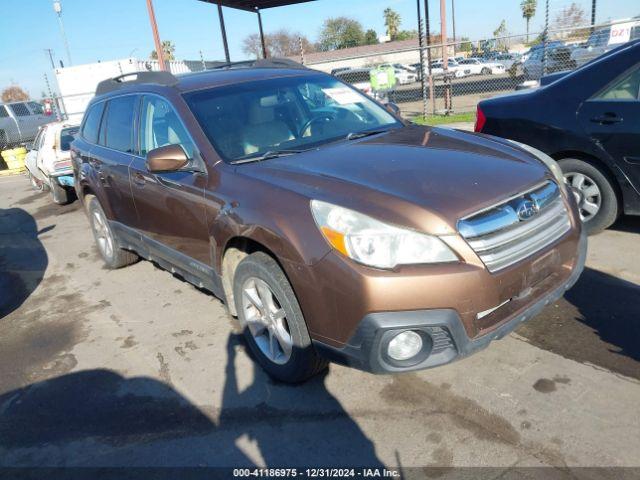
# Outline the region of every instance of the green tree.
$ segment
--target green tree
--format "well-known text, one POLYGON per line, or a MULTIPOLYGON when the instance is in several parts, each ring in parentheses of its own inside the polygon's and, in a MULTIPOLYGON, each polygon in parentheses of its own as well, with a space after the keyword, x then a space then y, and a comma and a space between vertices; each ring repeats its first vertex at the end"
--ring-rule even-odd
MULTIPOLYGON (((175 60, 175 46, 173 42, 169 40, 164 40, 166 41, 162 41, 162 47, 163 57, 165 61, 171 61, 175 60)), ((158 53, 154 48, 149 57, 153 60, 158 60, 158 53)))
POLYGON ((356 20, 346 17, 335 17, 326 19, 321 30, 319 37, 319 50, 326 51, 354 47, 364 44, 365 36, 362 25, 356 20))
POLYGON ((395 40, 406 40, 419 37, 418 36, 418 34, 417 30, 400 30, 396 36, 395 40))
POLYGON ((535 14, 537 6, 537 0, 522 0, 520 5, 522 13, 523 19, 524 17, 526 21, 527 43, 529 40, 530 20, 535 14))
POLYGON ((400 15, 397 12, 390 8, 386 8, 383 13, 385 26, 386 26, 386 31, 391 41, 396 40, 399 32, 400 31, 401 19, 400 15))
POLYGON ((370 29, 365 32, 364 40, 364 44, 367 45, 379 44, 377 33, 372 29, 370 29))
POLYGON ((506 21, 503 19, 498 27, 494 30, 493 35, 495 42, 496 48, 499 50, 506 48, 505 40, 501 37, 507 36, 507 32, 506 21))
POLYGON ((458 48, 458 51, 463 52, 472 52, 473 48, 473 45, 469 38, 462 36, 460 40, 461 42, 458 48))

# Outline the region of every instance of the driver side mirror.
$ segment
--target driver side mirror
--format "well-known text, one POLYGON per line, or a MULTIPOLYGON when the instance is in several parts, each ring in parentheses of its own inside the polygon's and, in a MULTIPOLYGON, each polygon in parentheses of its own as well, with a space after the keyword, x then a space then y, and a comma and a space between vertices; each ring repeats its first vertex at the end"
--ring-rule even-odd
POLYGON ((401 112, 400 107, 396 104, 392 102, 389 102, 385 104, 386 109, 390 112, 398 116, 401 116, 401 112))
POLYGON ((159 147, 148 152, 146 158, 147 170, 152 173, 174 172, 182 169, 189 164, 189 159, 182 146, 174 144, 159 147))

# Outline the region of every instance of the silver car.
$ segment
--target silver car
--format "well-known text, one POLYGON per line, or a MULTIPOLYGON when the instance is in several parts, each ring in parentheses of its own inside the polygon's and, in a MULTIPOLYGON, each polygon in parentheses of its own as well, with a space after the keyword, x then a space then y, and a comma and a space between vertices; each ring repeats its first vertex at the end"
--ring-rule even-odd
POLYGON ((25 102, 17 102, 4 104, 0 104, 0 149, 30 142, 34 139, 38 132, 40 126, 51 122, 55 120, 51 115, 46 114, 42 105, 34 101, 27 101, 25 102))

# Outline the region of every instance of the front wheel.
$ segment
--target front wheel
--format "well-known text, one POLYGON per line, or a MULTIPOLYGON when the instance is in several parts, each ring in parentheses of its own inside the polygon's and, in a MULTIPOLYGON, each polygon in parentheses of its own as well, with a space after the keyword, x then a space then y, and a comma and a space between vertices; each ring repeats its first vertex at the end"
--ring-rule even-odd
POLYGON ((614 223, 619 214, 619 202, 613 185, 608 175, 592 164, 582 160, 569 158, 563 159, 558 162, 562 169, 567 183, 573 187, 579 207, 580 217, 588 234, 592 235, 600 232, 614 223))
POLYGON ((490 69, 487 67, 483 67, 481 71, 482 76, 483 75, 487 75, 491 74, 491 69, 490 69))
POLYGON ((326 367, 327 362, 318 356, 312 345, 303 315, 290 283, 276 261, 266 253, 257 252, 248 256, 240 262, 234 275, 233 285, 235 302, 239 320, 243 326, 245 338, 250 349, 257 361, 268 374, 281 381, 289 383, 301 382, 317 374, 326 367))

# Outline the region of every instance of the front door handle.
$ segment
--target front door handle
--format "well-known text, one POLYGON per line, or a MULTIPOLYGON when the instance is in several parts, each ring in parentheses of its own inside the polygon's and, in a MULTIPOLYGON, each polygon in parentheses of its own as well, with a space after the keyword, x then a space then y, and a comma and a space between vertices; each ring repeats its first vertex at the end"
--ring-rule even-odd
POLYGON ((607 125, 623 122, 623 118, 618 116, 614 113, 605 113, 605 114, 591 118, 591 122, 607 125))
POLYGON ((145 176, 140 173, 135 173, 133 177, 133 181, 136 185, 141 186, 141 187, 145 185, 146 181, 145 176))

